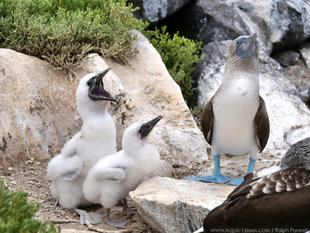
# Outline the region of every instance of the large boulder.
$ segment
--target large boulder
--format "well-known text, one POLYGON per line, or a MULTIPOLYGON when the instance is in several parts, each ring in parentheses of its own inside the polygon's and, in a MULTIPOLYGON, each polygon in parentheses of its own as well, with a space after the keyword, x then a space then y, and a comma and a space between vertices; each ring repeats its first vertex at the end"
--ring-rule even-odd
POLYGON ((0 65, 1 69, 0 76, 1 95, 0 116, 0 168, 15 165, 29 157, 34 158, 47 159, 59 152, 61 147, 79 128, 79 121, 75 112, 75 89, 78 83, 77 79, 71 83, 67 78, 66 73, 53 69, 49 64, 34 57, 25 55, 8 49, 0 49, 0 65))
POLYGON ((0 49, 0 64, 2 68, 0 75, 1 96, 2 100, 0 116, 1 120, 0 136, 1 140, 0 161, 1 166, 10 166, 27 157, 34 157, 38 159, 45 159, 50 158, 58 153, 66 141, 74 135, 79 129, 81 122, 76 111, 76 104, 75 91, 79 81, 85 74, 92 72, 97 73, 109 67, 113 68, 104 79, 105 87, 120 101, 120 105, 110 105, 109 111, 115 120, 117 131, 118 147, 121 148, 121 139, 124 129, 130 124, 136 121, 145 122, 159 115, 164 117, 150 135, 148 140, 157 146, 163 159, 173 164, 180 164, 188 165, 193 161, 207 160, 206 144, 201 132, 196 125, 186 104, 183 99, 180 88, 170 76, 159 54, 143 35, 135 31, 139 38, 133 45, 140 51, 127 65, 117 63, 111 59, 104 59, 95 53, 74 72, 78 75, 72 82, 68 81, 66 72, 57 71, 45 62, 33 57, 5 49, 0 49))
MULTIPOLYGON (((309 108, 310 106, 310 69, 305 66, 302 61, 300 61, 295 65, 286 67, 285 70, 287 76, 293 84, 297 87, 299 96, 300 96, 302 100, 306 103, 309 108)), ((310 55, 309 53, 308 59, 310 60, 310 55)))
POLYGON ((180 31, 182 35, 195 40, 202 41, 204 45, 214 41, 217 42, 224 40, 233 39, 239 36, 249 34, 256 32, 261 44, 263 44, 262 49, 262 53, 270 54, 272 50, 272 46, 269 40, 270 33, 268 27, 263 19, 251 14, 249 14, 235 4, 232 4, 236 1, 230 1, 222 0, 218 1, 206 0, 198 0, 196 1, 192 1, 190 5, 183 9, 173 17, 172 17, 167 21, 168 29, 175 31, 180 31))
MULTIPOLYGON (((295 85, 290 82, 280 65, 276 61, 265 55, 260 61, 260 95, 264 98, 269 116, 271 129, 268 143, 264 151, 271 154, 279 156, 283 154, 291 144, 305 137, 310 134, 310 113, 308 108, 301 100, 298 95, 298 90, 295 85)), ((223 41, 210 43, 204 47, 204 51, 210 55, 198 64, 195 78, 197 79, 198 85, 198 104, 202 106, 212 97, 220 84, 228 49, 231 41, 223 41)))
POLYGON ((298 1, 292 0, 267 0, 257 1, 245 0, 239 1, 237 0, 235 1, 238 6, 247 5, 246 9, 247 13, 263 19, 266 23, 271 33, 270 40, 273 44, 275 50, 283 50, 294 47, 306 39, 310 36, 310 2, 307 0, 302 0, 298 1))
POLYGON ((210 210, 221 204, 235 187, 233 186, 209 183, 180 180, 175 180, 170 178, 158 177, 154 177, 144 182, 134 191, 130 192, 130 196, 142 218, 157 232, 165 233, 188 232, 188 233, 193 232, 202 226, 203 220, 210 210))
POLYGON ((211 42, 233 39, 239 36, 256 32, 262 45, 261 49, 264 53, 269 54, 273 51, 281 51, 292 48, 308 38, 310 35, 310 2, 307 0, 294 1, 296 0, 263 0, 259 1, 247 0, 220 0, 216 1, 210 0, 197 0, 192 2, 185 8, 184 8, 175 15, 166 20, 165 24, 167 24, 170 31, 179 31, 184 35, 189 38, 201 41, 206 45, 211 42))

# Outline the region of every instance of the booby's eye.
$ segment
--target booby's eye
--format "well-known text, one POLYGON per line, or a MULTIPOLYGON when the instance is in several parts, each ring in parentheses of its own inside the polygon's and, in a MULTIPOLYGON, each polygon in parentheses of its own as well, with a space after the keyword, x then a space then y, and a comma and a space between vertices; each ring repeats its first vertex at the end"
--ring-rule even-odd
POLYGON ((87 85, 90 86, 94 83, 95 79, 97 76, 96 74, 95 76, 94 76, 87 81, 87 85))
POLYGON ((242 43, 239 41, 237 41, 236 44, 238 46, 242 43))

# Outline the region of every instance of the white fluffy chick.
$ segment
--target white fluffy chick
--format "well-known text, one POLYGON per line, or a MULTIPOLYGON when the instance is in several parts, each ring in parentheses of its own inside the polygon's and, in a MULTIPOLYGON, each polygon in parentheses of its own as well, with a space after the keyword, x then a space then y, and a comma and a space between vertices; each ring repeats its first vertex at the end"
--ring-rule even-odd
MULTIPOLYGON (((89 172, 83 186, 83 191, 87 200, 94 203, 99 203, 106 209, 106 223, 111 226, 119 228, 124 228, 128 220, 111 220, 109 215, 111 208, 117 204, 120 200, 125 202, 129 192, 135 189, 143 180, 143 179, 157 167, 160 161, 160 155, 156 147, 146 142, 147 137, 155 125, 159 122, 162 117, 160 116, 144 124, 134 123, 129 126, 124 132, 122 140, 122 150, 114 154, 105 157, 99 160, 89 172)), ((128 207, 125 203, 124 208, 128 207)))
POLYGON ((116 128, 113 119, 107 111, 107 104, 111 101, 117 101, 104 88, 102 79, 110 68, 98 74, 88 74, 82 78, 76 91, 77 103, 77 108, 83 122, 81 129, 76 135, 65 144, 60 154, 51 159, 47 167, 47 177, 52 180, 51 191, 53 197, 59 200, 60 205, 65 208, 74 209, 80 206, 84 206, 90 204, 85 198, 82 190, 82 186, 89 170, 99 159, 109 154, 116 152, 116 128))

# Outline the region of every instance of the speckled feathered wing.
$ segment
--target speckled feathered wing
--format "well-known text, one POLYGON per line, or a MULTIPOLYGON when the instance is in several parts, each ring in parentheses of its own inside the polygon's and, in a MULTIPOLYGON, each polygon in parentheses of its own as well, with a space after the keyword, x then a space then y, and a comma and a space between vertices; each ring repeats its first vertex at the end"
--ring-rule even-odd
POLYGON ((247 175, 244 182, 234 190, 222 204, 210 212, 204 220, 204 232, 213 232, 212 229, 217 228, 233 228, 241 232, 248 232, 243 229, 254 229, 263 228, 267 229, 282 228, 306 228, 310 229, 310 171, 299 168, 288 168, 260 178, 255 178, 252 173, 247 175))

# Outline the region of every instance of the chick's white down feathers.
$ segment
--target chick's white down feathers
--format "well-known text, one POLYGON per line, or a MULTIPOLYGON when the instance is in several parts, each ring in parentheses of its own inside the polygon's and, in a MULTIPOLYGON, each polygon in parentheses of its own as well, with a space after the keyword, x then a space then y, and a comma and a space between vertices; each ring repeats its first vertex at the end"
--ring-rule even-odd
POLYGON ((104 208, 108 209, 116 205, 118 201, 127 197, 128 193, 136 188, 143 180, 151 172, 158 166, 160 159, 159 153, 156 147, 150 144, 146 143, 145 139, 141 139, 139 132, 141 124, 135 123, 127 128, 124 132, 122 143, 123 149, 117 153, 109 155, 99 160, 89 172, 83 186, 83 191, 87 200, 94 203, 100 203, 104 208))
POLYGON ((101 158, 109 154, 116 152, 116 129, 113 119, 106 110, 107 101, 93 101, 89 99, 88 94, 89 87, 86 82, 96 74, 88 74, 82 78, 76 91, 78 111, 83 121, 83 124, 80 132, 79 132, 65 144, 60 154, 54 157, 49 163, 47 169, 47 176, 52 180, 51 191, 53 196, 58 199, 62 207, 73 209, 82 206, 90 203, 86 200, 82 191, 82 185, 90 168, 101 158))

